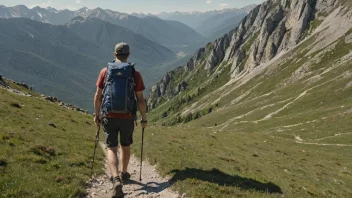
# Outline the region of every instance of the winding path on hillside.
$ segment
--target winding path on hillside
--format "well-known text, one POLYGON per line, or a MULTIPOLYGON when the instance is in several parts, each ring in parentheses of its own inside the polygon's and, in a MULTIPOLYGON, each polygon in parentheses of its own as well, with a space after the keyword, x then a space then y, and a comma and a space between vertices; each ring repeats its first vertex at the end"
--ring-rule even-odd
MULTIPOLYGON (((122 188, 125 194, 125 198, 133 198, 137 197, 144 198, 183 198, 185 195, 181 196, 174 192, 169 189, 170 187, 169 180, 160 176, 156 171, 156 167, 151 165, 145 161, 143 161, 142 173, 142 180, 140 183, 139 179, 140 161, 132 155, 130 161, 128 170, 131 174, 131 180, 122 188)), ((90 182, 90 186, 87 190, 88 193, 86 197, 89 198, 111 198, 112 187, 112 183, 110 180, 111 175, 106 162, 105 165, 105 174, 96 178, 90 182)), ((101 142, 101 146, 106 155, 106 150, 103 144, 101 142)))

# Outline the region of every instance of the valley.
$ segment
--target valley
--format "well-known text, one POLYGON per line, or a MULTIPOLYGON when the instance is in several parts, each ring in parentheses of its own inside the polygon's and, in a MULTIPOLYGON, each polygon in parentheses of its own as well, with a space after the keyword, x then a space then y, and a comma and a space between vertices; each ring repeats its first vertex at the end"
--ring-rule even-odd
MULTIPOLYGON (((72 103, 92 112, 92 96, 95 90, 94 85, 99 72, 109 62, 113 59, 112 50, 116 43, 124 41, 130 44, 133 52, 130 61, 137 63, 137 68, 143 75, 145 83, 148 89, 166 72, 184 64, 198 48, 214 38, 205 38, 190 27, 178 21, 163 20, 155 16, 149 16, 139 17, 106 9, 97 8, 93 9, 83 8, 75 11, 36 7, 30 9, 23 5, 11 7, 0 6, 0 40, 1 60, 0 73, 11 79, 29 84, 36 90, 47 95, 56 96, 64 101, 72 103)), ((220 34, 228 32, 227 30, 220 30, 220 34)), ((237 23, 232 25, 236 27, 237 23)))

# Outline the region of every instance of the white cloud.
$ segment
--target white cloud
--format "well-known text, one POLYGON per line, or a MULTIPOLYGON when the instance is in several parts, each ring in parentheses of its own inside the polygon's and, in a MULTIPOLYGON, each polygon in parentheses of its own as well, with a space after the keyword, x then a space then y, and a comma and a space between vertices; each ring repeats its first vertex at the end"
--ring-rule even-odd
POLYGON ((213 2, 211 0, 207 0, 206 3, 207 4, 211 4, 213 2))
POLYGON ((76 0, 76 3, 79 4, 81 3, 81 0, 76 0))
POLYGON ((229 4, 227 3, 223 3, 219 5, 221 9, 222 8, 223 9, 229 6, 229 4))

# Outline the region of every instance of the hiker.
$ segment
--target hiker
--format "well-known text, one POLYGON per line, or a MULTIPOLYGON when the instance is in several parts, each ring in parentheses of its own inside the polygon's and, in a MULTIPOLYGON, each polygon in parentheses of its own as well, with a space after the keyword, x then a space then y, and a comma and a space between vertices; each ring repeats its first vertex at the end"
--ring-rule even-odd
POLYGON ((123 197, 122 185, 129 179, 131 175, 127 171, 130 158, 130 146, 133 142, 133 133, 136 119, 137 105, 142 116, 141 125, 143 129, 147 126, 146 113, 146 104, 143 96, 143 92, 145 89, 144 83, 140 73, 134 69, 134 65, 127 62, 130 54, 130 48, 128 44, 124 43, 118 43, 115 47, 114 55, 116 59, 101 71, 96 84, 97 88, 94 100, 95 114, 94 121, 98 127, 102 125, 105 136, 105 143, 107 147, 107 155, 108 163, 113 179, 114 186, 113 191, 113 197, 123 197), (118 161, 117 154, 118 139, 119 139, 120 145, 121 173, 118 169, 118 161), (103 118, 101 120, 99 115, 103 118), (120 137, 118 138, 118 133, 120 137))

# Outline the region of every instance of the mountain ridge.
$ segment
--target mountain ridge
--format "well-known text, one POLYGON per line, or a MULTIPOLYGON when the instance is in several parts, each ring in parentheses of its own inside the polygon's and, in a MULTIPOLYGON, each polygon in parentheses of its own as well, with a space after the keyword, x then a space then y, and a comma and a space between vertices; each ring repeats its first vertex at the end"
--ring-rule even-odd
POLYGON ((254 5, 249 5, 242 8, 231 8, 220 10, 215 10, 203 12, 180 12, 162 13, 155 15, 161 18, 167 20, 172 20, 181 22, 191 27, 201 34, 207 38, 214 40, 214 39, 224 35, 226 33, 231 29, 234 29, 239 21, 251 11, 256 5, 252 4, 254 5), (224 31, 225 27, 230 27, 228 26, 232 26, 232 28, 228 28, 224 31), (221 33, 215 34, 218 30, 221 33), (233 21, 231 19, 232 17, 233 21))
MULTIPOLYGON (((35 89, 45 94, 58 97, 89 110, 92 110, 92 97, 95 87, 94 82, 100 71, 107 63, 113 59, 113 48, 116 43, 126 35, 123 29, 107 22, 95 19, 90 23, 79 24, 81 28, 85 27, 87 30, 87 35, 93 36, 93 39, 89 40, 81 36, 85 33, 77 30, 81 35, 71 29, 65 25, 55 26, 47 23, 43 23, 25 18, 14 18, 12 19, 0 19, 0 59, 3 60, 0 64, 0 72, 12 79, 18 80, 33 85, 35 89), (121 37, 117 38, 104 36, 103 41, 94 35, 104 34, 109 35, 109 31, 121 37), (101 25, 109 28, 102 29, 96 33, 94 28, 101 25)), ((171 51, 164 47, 136 34, 127 33, 128 38, 132 37, 138 38, 138 46, 133 42, 130 43, 132 51, 139 55, 137 60, 133 54, 130 61, 136 61, 138 70, 144 74, 153 69, 167 59, 171 59, 175 56, 171 51)), ((149 84, 155 78, 152 74, 148 75, 144 75, 145 84, 149 84)))
POLYGON ((140 18, 128 14, 101 8, 90 9, 86 8, 82 8, 76 11, 64 10, 48 9, 37 7, 30 9, 23 5, 19 5, 12 7, 6 7, 4 6, 0 8, 0 18, 14 18, 23 17, 38 21, 55 25, 60 25, 65 24, 75 17, 80 16, 87 18, 92 18, 94 17, 121 26, 141 35, 157 43, 173 49, 176 53, 184 44, 196 44, 203 37, 187 25, 181 24, 176 24, 178 28, 174 28, 176 22, 170 21, 165 21, 156 17, 148 17, 140 18))
MULTIPOLYGON (((253 9, 251 13, 240 23, 239 27, 214 42, 199 50, 187 64, 168 73, 153 87, 148 99, 149 110, 153 118, 164 123, 182 124, 189 114, 192 119, 207 115, 206 111, 211 113, 216 107, 220 113, 228 105, 236 104, 252 92, 245 93, 232 101, 222 102, 225 98, 230 101, 229 95, 236 95, 236 90, 255 80, 255 76, 268 70, 267 67, 282 59, 283 54, 300 46, 305 39, 309 39, 316 34, 323 34, 326 30, 318 28, 325 21, 330 24, 333 17, 339 20, 343 18, 340 23, 349 18, 346 11, 344 16, 334 16, 341 5, 346 10, 350 5, 340 1, 321 1, 304 1, 294 4, 287 1, 267 1, 253 9)), ((332 38, 339 39, 348 30, 347 27, 336 32, 332 38)), ((312 41, 314 46, 319 44, 312 41)), ((323 46, 322 41, 318 46, 323 46)), ((323 44, 328 46, 330 43, 323 44)))

